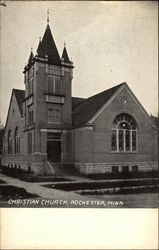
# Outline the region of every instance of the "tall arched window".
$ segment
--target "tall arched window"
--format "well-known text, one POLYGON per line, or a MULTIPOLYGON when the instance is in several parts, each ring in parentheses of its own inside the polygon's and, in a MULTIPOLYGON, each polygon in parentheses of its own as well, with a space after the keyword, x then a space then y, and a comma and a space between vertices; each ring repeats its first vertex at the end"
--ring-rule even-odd
POLYGON ((137 149, 137 126, 135 120, 129 115, 124 113, 119 115, 115 118, 115 119, 113 123, 112 136, 112 143, 111 147, 112 151, 121 152, 135 152, 137 149))
POLYGON ((9 130, 8 135, 8 154, 12 154, 12 141, 11 130, 9 130))
POLYGON ((14 142, 15 150, 15 154, 19 154, 20 152, 20 135, 18 127, 16 127, 15 132, 14 142))

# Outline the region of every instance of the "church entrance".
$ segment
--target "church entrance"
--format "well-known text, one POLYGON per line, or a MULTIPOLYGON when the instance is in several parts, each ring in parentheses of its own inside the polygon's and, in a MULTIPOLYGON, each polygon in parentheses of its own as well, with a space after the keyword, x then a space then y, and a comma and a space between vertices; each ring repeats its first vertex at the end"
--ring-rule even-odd
POLYGON ((48 132, 47 137, 47 150, 48 160, 51 162, 60 162, 61 160, 61 134, 59 133, 52 132, 48 132))

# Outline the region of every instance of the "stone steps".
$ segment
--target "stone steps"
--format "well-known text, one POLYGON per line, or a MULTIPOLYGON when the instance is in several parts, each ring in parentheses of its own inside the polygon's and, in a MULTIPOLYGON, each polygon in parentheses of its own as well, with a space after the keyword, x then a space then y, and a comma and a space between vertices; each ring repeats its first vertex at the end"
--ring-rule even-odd
POLYGON ((55 172, 55 174, 62 175, 69 175, 80 176, 80 174, 77 170, 73 165, 74 164, 70 164, 54 163, 50 162, 50 163, 52 167, 55 172))

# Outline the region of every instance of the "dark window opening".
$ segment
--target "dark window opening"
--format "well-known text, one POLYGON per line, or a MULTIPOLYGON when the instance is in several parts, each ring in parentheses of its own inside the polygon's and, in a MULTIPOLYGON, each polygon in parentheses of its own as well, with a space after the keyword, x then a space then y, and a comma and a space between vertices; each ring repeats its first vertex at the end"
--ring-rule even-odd
POLYGON ((128 173, 129 171, 129 166, 122 166, 122 172, 124 173, 128 173))
POLYGON ((132 134, 132 150, 135 151, 136 151, 136 131, 133 131, 132 134))
POLYGON ((123 137, 124 135, 124 131, 123 130, 119 130, 119 151, 123 151, 124 149, 124 137, 123 137))
POLYGON ((132 166, 132 172, 138 172, 138 166, 132 166))
POLYGON ((125 140, 126 146, 126 151, 130 151, 130 131, 126 131, 126 136, 125 134, 126 138, 126 142, 125 140))
POLYGON ((112 166, 112 173, 118 173, 119 171, 119 167, 117 166, 112 166))
POLYGON ((113 131, 112 134, 112 150, 116 150, 117 148, 116 134, 116 131, 113 131))
POLYGON ((61 79, 56 77, 55 80, 55 93, 60 95, 61 93, 61 79))
POLYGON ((121 152, 133 152, 137 150, 137 126, 135 121, 130 115, 126 114, 119 114, 115 119, 113 123, 112 136, 111 143, 111 147, 112 151, 121 152))
POLYGON ((32 151, 33 148, 32 145, 32 132, 29 132, 28 135, 28 154, 32 154, 33 149, 32 151))
POLYGON ((48 93, 53 94, 61 95, 62 91, 62 89, 61 78, 59 77, 49 76, 48 79, 48 93))
POLYGON ((8 134, 8 154, 12 154, 12 146, 13 142, 11 134, 11 131, 9 131, 8 134))
POLYGON ((61 110, 59 109, 53 109, 49 108, 48 111, 48 122, 56 123, 57 124, 61 123, 61 110))
POLYGON ((20 136, 18 126, 15 131, 14 145, 15 149, 15 154, 20 154, 20 136))
POLYGON ((32 125, 33 123, 33 110, 29 110, 28 117, 28 125, 32 125))

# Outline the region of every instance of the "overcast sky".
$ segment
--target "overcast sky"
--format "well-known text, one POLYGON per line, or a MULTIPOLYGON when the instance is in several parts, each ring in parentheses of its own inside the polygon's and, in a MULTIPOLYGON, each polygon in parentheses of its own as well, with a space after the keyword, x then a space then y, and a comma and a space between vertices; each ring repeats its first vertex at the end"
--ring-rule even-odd
POLYGON ((6 118, 10 100, 11 92, 13 88, 24 89, 23 69, 29 57, 31 46, 35 54, 39 41, 39 37, 43 35, 46 27, 47 9, 50 8, 50 27, 59 52, 61 57, 64 41, 66 42, 68 52, 74 63, 73 96, 88 97, 122 82, 126 81, 127 83, 148 113, 157 114, 158 100, 158 94, 157 71, 158 70, 157 59, 158 52, 157 49, 158 41, 157 12, 158 10, 157 1, 80 1, 54 1, 6 1, 7 7, 1 7, 1 57, 0 108, 0 118, 4 124, 6 118))

